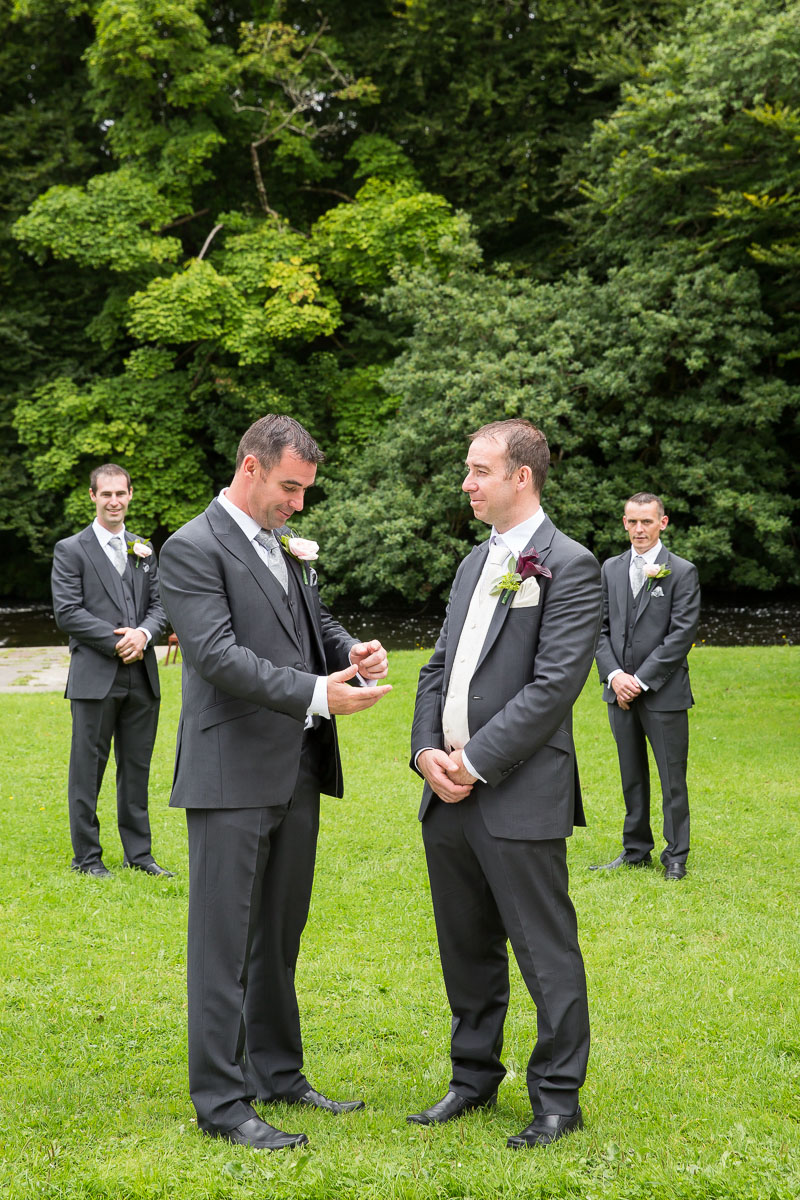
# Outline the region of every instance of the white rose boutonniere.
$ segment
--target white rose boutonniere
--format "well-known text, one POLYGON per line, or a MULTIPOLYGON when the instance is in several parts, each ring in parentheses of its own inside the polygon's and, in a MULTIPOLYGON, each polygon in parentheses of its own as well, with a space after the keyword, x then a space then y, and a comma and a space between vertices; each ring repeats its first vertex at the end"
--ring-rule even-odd
MULTIPOLYGON (((149 558, 153 553, 153 548, 148 539, 132 535, 134 539, 133 542, 128 544, 128 554, 134 556, 135 560, 135 567, 138 569, 142 560, 149 558)), ((145 565, 145 569, 149 572, 149 565, 145 565)))
MULTIPOLYGON (((293 557, 299 561, 301 565, 304 584, 309 585, 309 578, 305 563, 317 560, 319 553, 319 545, 315 541, 298 537, 290 530, 289 535, 281 535, 280 540, 287 552, 293 557)), ((313 576, 317 574, 312 571, 313 576)))
POLYGON ((644 564, 642 568, 643 574, 647 581, 647 591, 652 589, 654 581, 664 578, 671 574, 671 570, 665 564, 653 563, 648 564, 644 564))

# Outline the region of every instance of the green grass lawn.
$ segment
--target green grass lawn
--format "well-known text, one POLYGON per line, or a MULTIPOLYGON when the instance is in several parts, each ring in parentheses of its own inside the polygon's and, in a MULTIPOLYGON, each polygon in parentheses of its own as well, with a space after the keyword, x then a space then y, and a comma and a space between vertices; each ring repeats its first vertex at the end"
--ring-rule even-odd
POLYGON ((317 1198, 496 1197, 745 1198, 792 1200, 800 1194, 800 1039, 796 902, 798 874, 798 648, 696 650, 691 658, 697 706, 691 713, 690 789, 694 842, 686 881, 667 884, 659 870, 590 874, 588 866, 619 852, 622 815, 614 747, 596 679, 590 679, 577 707, 576 734, 589 826, 570 840, 570 866, 590 989, 594 1047, 582 1099, 587 1129, 546 1150, 514 1154, 504 1140, 530 1120, 523 1076, 534 1033, 535 1011, 514 969, 504 1060, 509 1070, 496 1108, 437 1130, 409 1127, 404 1117, 438 1099, 447 1087, 449 1025, 416 812, 420 787, 406 765, 416 676, 426 652, 397 653, 391 658, 394 693, 374 710, 341 721, 348 797, 324 802, 316 886, 298 974, 308 1075, 315 1086, 334 1097, 364 1096, 368 1110, 342 1118, 278 1107, 262 1112, 273 1124, 309 1133, 310 1148, 268 1156, 206 1139, 195 1128, 186 1077, 184 948, 188 883, 184 817, 167 808, 179 697, 179 669, 163 669, 164 699, 150 795, 155 856, 179 875, 170 882, 122 871, 112 789, 106 784, 100 805, 104 858, 115 877, 102 883, 71 873, 65 786, 70 724, 68 703, 57 695, 2 695, 0 889, 0 1193, 11 1198, 317 1198))

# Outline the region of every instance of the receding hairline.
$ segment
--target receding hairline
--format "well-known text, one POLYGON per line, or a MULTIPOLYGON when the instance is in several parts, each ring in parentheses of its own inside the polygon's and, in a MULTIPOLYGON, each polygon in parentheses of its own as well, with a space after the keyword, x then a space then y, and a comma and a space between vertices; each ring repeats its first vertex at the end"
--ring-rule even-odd
POLYGON ((120 479, 124 481, 125 488, 126 492, 132 490, 132 484, 128 482, 128 477, 122 472, 112 471, 114 472, 102 472, 97 476, 95 488, 90 484, 90 490, 96 495, 101 489, 101 480, 107 479, 108 480, 120 479))

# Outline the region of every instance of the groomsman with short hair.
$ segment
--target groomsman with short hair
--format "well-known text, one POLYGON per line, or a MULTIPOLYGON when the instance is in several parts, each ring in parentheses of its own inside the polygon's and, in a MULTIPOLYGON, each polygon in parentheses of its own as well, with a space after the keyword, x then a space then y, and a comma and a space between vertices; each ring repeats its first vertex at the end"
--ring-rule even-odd
POLYGON ((662 500, 653 493, 639 492, 625 503, 623 521, 632 548, 602 564, 603 617, 596 659, 617 747, 626 813, 621 854, 612 861, 590 869, 603 870, 650 865, 654 841, 650 820, 650 779, 647 744, 651 745, 661 781, 665 848, 660 856, 667 880, 678 881, 685 877, 690 843, 690 817, 686 774, 689 742, 688 710, 694 703, 690 685, 687 656, 695 641, 700 611, 700 590, 696 566, 665 548, 659 537, 669 524, 662 500))
POLYGON ((111 876, 102 859, 97 812, 98 797, 113 738, 116 762, 118 828, 124 851, 124 866, 156 876, 172 875, 153 859, 148 811, 148 788, 150 764, 157 728, 161 692, 153 641, 163 634, 167 620, 160 599, 155 553, 147 540, 139 540, 125 529, 125 518, 133 495, 130 476, 125 469, 109 462, 91 472, 89 495, 96 512, 95 520, 80 532, 55 544, 51 581, 55 619, 59 628, 70 635, 70 666, 65 695, 71 701, 72 727, 68 796, 74 870, 100 879, 111 876))
POLYGON ((407 1119, 414 1124, 443 1124, 475 1108, 493 1105, 505 1070, 500 1057, 509 998, 508 940, 537 1010, 537 1039, 526 1069, 533 1120, 506 1141, 510 1149, 545 1146, 583 1126, 578 1092, 585 1079, 590 1037, 586 986, 575 913, 568 891, 566 841, 576 825, 585 825, 572 732, 572 708, 591 668, 601 610, 600 571, 593 554, 555 528, 539 503, 551 456, 543 433, 525 420, 506 420, 485 426, 472 435, 463 487, 476 518, 492 527, 491 536, 462 561, 454 580, 447 615, 432 657, 420 673, 412 735, 412 763, 425 780, 420 811, 442 967, 452 1016, 450 1085, 445 1097, 407 1119))

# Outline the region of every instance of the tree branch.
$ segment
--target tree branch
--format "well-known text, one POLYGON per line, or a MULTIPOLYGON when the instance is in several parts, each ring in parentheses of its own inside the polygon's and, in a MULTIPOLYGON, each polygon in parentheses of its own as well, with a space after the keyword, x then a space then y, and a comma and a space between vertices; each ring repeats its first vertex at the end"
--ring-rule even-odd
POLYGON ((222 223, 215 226, 208 235, 198 256, 197 257, 198 261, 202 260, 212 241, 216 234, 224 227, 222 223))
POLYGON ((157 232, 162 234, 173 228, 180 226, 208 213, 210 210, 206 208, 181 217, 162 226, 157 232))

